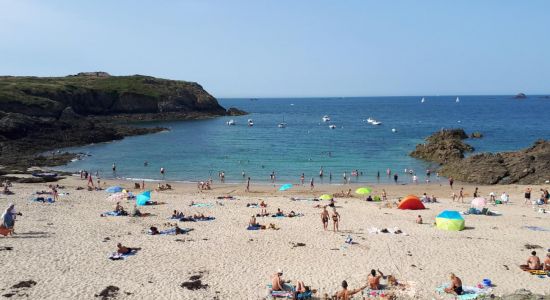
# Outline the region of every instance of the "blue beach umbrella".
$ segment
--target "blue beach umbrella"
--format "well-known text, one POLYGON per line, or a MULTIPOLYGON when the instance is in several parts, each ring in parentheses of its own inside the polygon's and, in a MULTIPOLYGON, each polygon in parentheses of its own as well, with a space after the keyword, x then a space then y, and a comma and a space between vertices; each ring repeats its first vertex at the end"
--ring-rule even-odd
POLYGON ((151 198, 150 191, 146 191, 136 196, 136 205, 139 206, 145 206, 148 200, 149 201, 151 198))
POLYGON ((105 191, 108 193, 118 193, 123 191, 122 187, 118 186, 112 186, 108 188, 105 191))
POLYGON ((286 184, 282 185, 279 189, 279 191, 285 191, 293 187, 293 185, 291 184, 286 184))

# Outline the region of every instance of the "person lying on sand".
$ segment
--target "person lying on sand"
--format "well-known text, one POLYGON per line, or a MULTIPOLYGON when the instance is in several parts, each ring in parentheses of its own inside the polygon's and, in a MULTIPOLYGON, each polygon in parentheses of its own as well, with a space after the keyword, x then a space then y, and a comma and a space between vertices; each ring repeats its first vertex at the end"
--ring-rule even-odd
POLYGON ((418 215, 418 216, 416 220, 416 224, 423 224, 423 221, 421 215, 418 215))
POLYGON ((121 242, 120 244, 119 242, 117 245, 117 253, 120 254, 128 254, 132 252, 133 250, 137 250, 136 249, 128 247, 122 246, 121 242))
POLYGON ((193 217, 193 219, 198 220, 208 220, 214 217, 209 216, 205 216, 204 214, 194 214, 193 217))
POLYGON ((359 288, 351 290, 348 290, 348 286, 347 281, 344 280, 342 283, 342 290, 336 293, 335 296, 336 300, 347 300, 351 299, 353 295, 358 293, 367 288, 368 286, 369 285, 365 285, 359 288))
POLYGON ((134 204, 131 216, 134 217, 138 217, 142 216, 142 214, 138 208, 137 209, 137 205, 134 204))
POLYGON ((463 293, 462 282, 460 278, 458 277, 453 273, 451 273, 450 276, 451 282, 449 286, 443 290, 447 293, 457 295, 462 295, 463 293))
POLYGON ((368 276, 367 280, 369 288, 373 290, 379 290, 380 288, 380 279, 384 277, 383 273, 379 270, 375 270, 373 268, 368 276), (378 272, 378 276, 377 274, 378 272))
POLYGON ((295 217, 298 215, 293 211, 292 211, 286 216, 289 217, 295 217))
POLYGON ((520 268, 525 271, 532 270, 540 270, 542 266, 539 258, 536 254, 536 251, 532 251, 531 254, 532 255, 528 258, 527 263, 526 265, 520 265, 520 268))
POLYGON ((153 235, 157 235, 161 233, 159 232, 157 227, 153 226, 151 226, 149 230, 149 234, 153 235))

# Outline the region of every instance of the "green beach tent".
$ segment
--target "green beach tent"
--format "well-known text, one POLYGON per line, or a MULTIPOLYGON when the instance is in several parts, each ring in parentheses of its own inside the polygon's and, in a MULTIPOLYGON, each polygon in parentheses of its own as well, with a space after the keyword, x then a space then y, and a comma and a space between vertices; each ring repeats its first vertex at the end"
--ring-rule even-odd
POLYGON ((447 210, 440 213, 436 218, 436 228, 449 231, 459 231, 463 230, 465 225, 465 221, 458 211, 449 211, 447 210))

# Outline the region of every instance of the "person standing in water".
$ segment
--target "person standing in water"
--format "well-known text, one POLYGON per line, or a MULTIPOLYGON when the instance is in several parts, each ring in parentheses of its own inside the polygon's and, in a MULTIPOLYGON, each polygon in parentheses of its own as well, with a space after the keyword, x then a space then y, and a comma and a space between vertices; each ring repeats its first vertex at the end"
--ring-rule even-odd
POLYGON ((300 181, 302 186, 304 185, 305 175, 303 172, 300 177, 300 181))
POLYGON ((164 167, 161 167, 160 169, 160 173, 162 177, 163 181, 165 177, 165 171, 164 167))
POLYGON ((319 177, 321 177, 322 179, 323 175, 323 167, 321 166, 319 173, 319 177))
POLYGON ((396 172, 393 177, 394 179, 395 184, 399 183, 398 182, 398 175, 396 172))
POLYGON ((246 192, 250 192, 250 182, 251 178, 249 177, 248 176, 246 187, 246 192))
POLYGON ((116 165, 114 162, 112 165, 112 171, 115 175, 116 178, 116 165))
POLYGON ((314 188, 314 180, 312 176, 310 183, 310 190, 313 190, 314 188))

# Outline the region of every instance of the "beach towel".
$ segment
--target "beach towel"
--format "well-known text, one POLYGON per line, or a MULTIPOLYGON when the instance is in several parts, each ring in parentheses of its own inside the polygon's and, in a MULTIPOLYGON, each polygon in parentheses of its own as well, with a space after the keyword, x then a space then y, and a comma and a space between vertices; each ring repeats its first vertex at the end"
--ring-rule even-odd
POLYGON ((449 286, 446 283, 436 288, 436 292, 441 295, 450 298, 448 299, 470 300, 483 298, 491 293, 492 289, 488 287, 483 288, 479 288, 474 286, 463 286, 463 294, 458 296, 450 294, 445 293, 444 289, 449 286))
MULTIPOLYGON (((158 232, 160 233, 156 235, 175 235, 176 233, 176 229, 174 228, 163 230, 158 232)), ((183 232, 179 234, 186 234, 194 229, 190 228, 180 228, 182 231, 183 232)), ((152 235, 150 231, 147 232, 148 235, 152 235)))
POLYGON ((191 222, 206 221, 210 221, 215 220, 215 217, 198 218, 188 217, 187 218, 183 217, 185 218, 180 218, 179 221, 184 222, 191 222))
POLYGON ((127 214, 115 211, 108 211, 110 212, 106 212, 102 213, 102 216, 126 216, 127 214))
POLYGON ((522 228, 523 228, 534 231, 550 231, 550 230, 542 227, 534 226, 522 226, 522 228))
POLYGON ((211 203, 195 203, 192 205, 190 206, 197 207, 211 207, 214 205, 211 203))
POLYGON ((320 201, 319 199, 315 198, 297 198, 291 197, 290 200, 293 201, 320 201))
POLYGON ((262 228, 259 226, 249 226, 248 225, 247 230, 258 230, 262 228))
POLYGON ((35 197, 37 198, 33 198, 31 201, 35 202, 50 203, 54 203, 55 201, 50 197, 47 198, 43 197, 35 197))
POLYGON ((259 205, 257 204, 250 204, 246 206, 249 208, 259 208, 259 205))
POLYGON ((374 298, 378 299, 380 297, 385 297, 385 296, 388 292, 388 290, 378 290, 366 289, 365 291, 364 289, 362 296, 366 298, 374 298))
POLYGON ((122 260, 130 256, 137 254, 137 250, 133 249, 132 249, 130 253, 125 254, 121 254, 117 252, 111 253, 109 257, 107 257, 111 260, 122 260))
POLYGON ((232 196, 218 196, 217 199, 222 200, 236 200, 236 198, 232 196))
MULTIPOLYGON (((295 287, 289 284, 285 283, 284 282, 283 287, 287 290, 281 291, 272 291, 272 285, 270 284, 266 285, 267 288, 269 292, 269 295, 273 298, 287 298, 291 299, 294 298, 294 293, 295 287)), ((308 299, 306 298, 301 298, 304 299, 308 299)))

